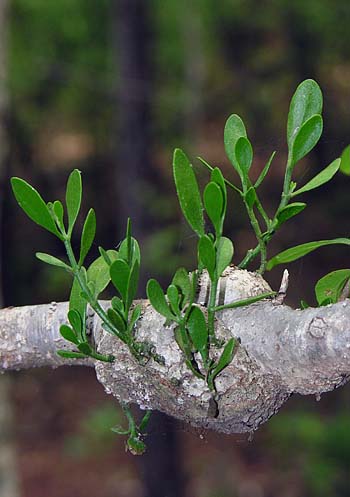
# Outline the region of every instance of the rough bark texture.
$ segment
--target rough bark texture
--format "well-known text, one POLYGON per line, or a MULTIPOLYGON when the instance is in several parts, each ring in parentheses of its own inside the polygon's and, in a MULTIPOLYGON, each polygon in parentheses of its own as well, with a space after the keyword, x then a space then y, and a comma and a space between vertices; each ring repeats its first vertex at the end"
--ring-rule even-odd
MULTIPOLYGON (((318 395, 344 384, 350 375, 350 300, 324 307, 294 310, 273 300, 265 300, 249 306, 221 311, 218 315, 216 326, 217 336, 227 338, 233 336, 239 339, 240 343, 232 362, 217 378, 219 415, 215 418, 211 413, 211 395, 204 381, 194 377, 187 367, 173 336, 173 326, 164 327, 164 318, 157 314, 147 301, 142 302, 143 312, 136 329, 137 338, 153 343, 157 353, 164 357, 165 366, 151 360, 145 365, 140 365, 130 354, 127 348, 113 336, 103 331, 97 318, 93 318, 91 331, 100 351, 104 353, 113 353, 117 359, 111 364, 99 362, 95 364, 97 376, 107 392, 126 402, 136 403, 143 409, 156 409, 201 428, 230 433, 253 431, 274 414, 292 393, 318 395)), ((55 367, 67 363, 55 356, 55 348, 65 346, 58 334, 59 324, 65 321, 66 304, 47 305, 3 310, 0 315, 0 368, 5 369, 16 369, 43 365, 55 367)), ((217 299, 227 302, 258 294, 269 289, 268 285, 259 275, 231 268, 224 273, 217 299)), ((199 305, 205 303, 207 282, 205 276, 200 283, 199 305)), ((219 354, 220 350, 214 349, 214 354, 219 354)))

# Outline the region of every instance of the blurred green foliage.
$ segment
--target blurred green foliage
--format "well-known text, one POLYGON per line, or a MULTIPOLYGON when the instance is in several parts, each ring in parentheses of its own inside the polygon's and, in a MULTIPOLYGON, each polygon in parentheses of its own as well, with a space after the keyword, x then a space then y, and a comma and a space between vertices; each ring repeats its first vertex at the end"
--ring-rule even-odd
POLYGON ((341 413, 328 417, 312 412, 298 411, 277 415, 268 425, 268 430, 276 442, 271 449, 275 456, 275 461, 280 461, 277 469, 292 467, 300 472, 310 497, 330 497, 348 494, 348 472, 350 456, 350 419, 347 413, 341 413))

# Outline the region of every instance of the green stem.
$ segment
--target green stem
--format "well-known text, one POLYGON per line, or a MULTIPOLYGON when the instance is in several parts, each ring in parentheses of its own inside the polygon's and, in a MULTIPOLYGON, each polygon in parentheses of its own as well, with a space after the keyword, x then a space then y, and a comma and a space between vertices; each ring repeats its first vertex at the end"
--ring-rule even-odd
POLYGON ((136 438, 139 435, 136 424, 131 411, 127 404, 123 403, 121 405, 124 413, 127 419, 129 428, 129 432, 131 436, 136 438))
POLYGON ((213 343, 215 340, 215 311, 216 299, 218 283, 218 279, 216 279, 211 281, 211 284, 209 300, 207 310, 208 308, 208 331, 209 337, 213 343))
POLYGON ((107 314, 102 307, 94 297, 91 293, 83 278, 82 279, 80 268, 77 262, 69 239, 66 236, 64 243, 66 250, 69 262, 70 262, 73 273, 77 280, 81 288, 87 295, 89 299, 89 303, 92 308, 101 319, 108 331, 115 335, 125 343, 130 346, 130 344, 126 338, 122 336, 118 330, 111 324, 107 314))
POLYGON ((258 241, 259 251, 261 255, 261 263, 258 272, 261 273, 265 270, 266 264, 267 259, 266 244, 265 240, 263 239, 262 232, 260 228, 259 224, 254 212, 253 208, 250 208, 245 202, 250 221, 256 237, 258 241))
MULTIPOLYGON (((269 228, 264 235, 264 243, 265 249, 267 244, 271 239, 275 232, 278 222, 277 217, 280 211, 289 203, 291 196, 291 191, 290 187, 293 169, 290 156, 288 156, 284 180, 283 189, 280 202, 273 219, 270 223, 269 228)), ((253 249, 249 250, 244 258, 238 266, 239 268, 243 269, 247 268, 250 263, 256 258, 261 251, 262 247, 259 239, 258 245, 253 249)), ((259 270, 260 274, 264 272, 266 268, 266 260, 264 265, 261 263, 259 270)))

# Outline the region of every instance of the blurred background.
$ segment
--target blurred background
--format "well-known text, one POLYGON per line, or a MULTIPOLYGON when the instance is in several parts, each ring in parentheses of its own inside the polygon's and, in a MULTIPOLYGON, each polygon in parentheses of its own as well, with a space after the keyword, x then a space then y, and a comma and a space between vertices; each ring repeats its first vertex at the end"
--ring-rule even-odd
MULTIPOLYGON (((8 183, 13 174, 25 178, 41 192, 46 200, 63 199, 67 176, 75 166, 83 172, 85 213, 91 205, 96 209, 98 228, 94 257, 99 245, 110 249, 122 239, 128 215, 133 219, 133 232, 141 243, 143 267, 140 298, 150 275, 167 284, 178 266, 194 268, 196 241, 180 214, 172 179, 171 162, 173 147, 181 147, 192 157, 199 176, 204 179, 208 176, 195 159, 199 155, 220 166, 233 181, 238 181, 223 152, 223 128, 229 114, 238 113, 244 120, 255 151, 253 177, 258 175, 273 150, 278 150, 267 181, 261 186, 261 199, 271 214, 280 196, 286 156, 285 128, 289 101, 298 83, 307 78, 317 79, 324 93, 324 134, 317 148, 296 169, 296 181, 307 181, 341 153, 350 140, 350 2, 346 0, 265 0, 202 0, 196 3, 182 0, 59 0, 0 0, 0 185, 2 305, 11 306, 67 300, 70 282, 66 273, 47 267, 34 258, 35 251, 49 252, 59 257, 65 256, 57 240, 27 220, 14 201, 8 183)), ((121 417, 117 404, 107 397, 91 372, 79 367, 20 372, 0 378, 1 416, 0 497, 344 497, 350 495, 350 395, 349 386, 318 399, 293 397, 281 412, 252 437, 199 433, 161 415, 155 415, 150 429, 148 454, 140 459, 124 452, 124 442, 109 430, 121 417)), ((349 235, 350 178, 338 175, 329 185, 304 196, 310 207, 280 232, 270 246, 270 255, 300 242, 349 235)), ((296 307, 301 298, 314 305, 314 282, 331 270, 349 267, 349 250, 331 246, 290 265, 290 287, 287 302, 296 307)), ((236 263, 255 242, 239 199, 232 194, 225 233, 235 242, 236 263)), ((283 268, 278 267, 265 277, 278 290, 283 268)))

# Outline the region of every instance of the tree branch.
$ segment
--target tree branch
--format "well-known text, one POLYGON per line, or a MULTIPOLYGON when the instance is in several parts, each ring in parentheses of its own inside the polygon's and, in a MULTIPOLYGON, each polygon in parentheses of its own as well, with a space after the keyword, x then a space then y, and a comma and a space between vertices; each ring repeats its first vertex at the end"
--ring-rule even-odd
MULTIPOLYGON (((292 393, 309 394, 320 394, 343 385, 350 378, 350 300, 324 307, 295 310, 270 300, 265 300, 249 306, 221 311, 216 321, 216 332, 218 336, 226 339, 233 336, 239 339, 240 343, 232 362, 217 378, 219 416, 214 418, 211 412, 211 395, 205 382, 195 377, 185 364, 183 356, 174 339, 174 326, 165 327, 163 318, 146 301, 142 301, 142 316, 137 325, 136 335, 139 340, 150 342, 165 361, 165 366, 150 359, 146 365, 140 365, 119 340, 101 328, 99 319, 95 316, 90 319, 92 337, 101 353, 114 355, 116 359, 113 364, 99 362, 95 363, 97 377, 107 391, 125 402, 136 403, 143 409, 156 409, 183 420, 197 427, 208 428, 227 433, 252 431, 276 412, 292 393)), ((46 366, 56 367, 67 364, 84 364, 92 367, 93 361, 62 360, 55 353, 56 348, 67 348, 67 343, 59 336, 59 326, 66 321, 67 303, 53 304, 0 310, 0 370, 46 366)), ((258 276, 251 273, 231 269, 231 273, 224 275, 226 279, 225 302, 258 294, 268 289, 267 284, 258 276)), ((202 289, 206 283, 202 280, 199 295, 199 303, 206 292, 202 289)), ((213 349, 215 355, 220 353, 220 349, 213 349)))

